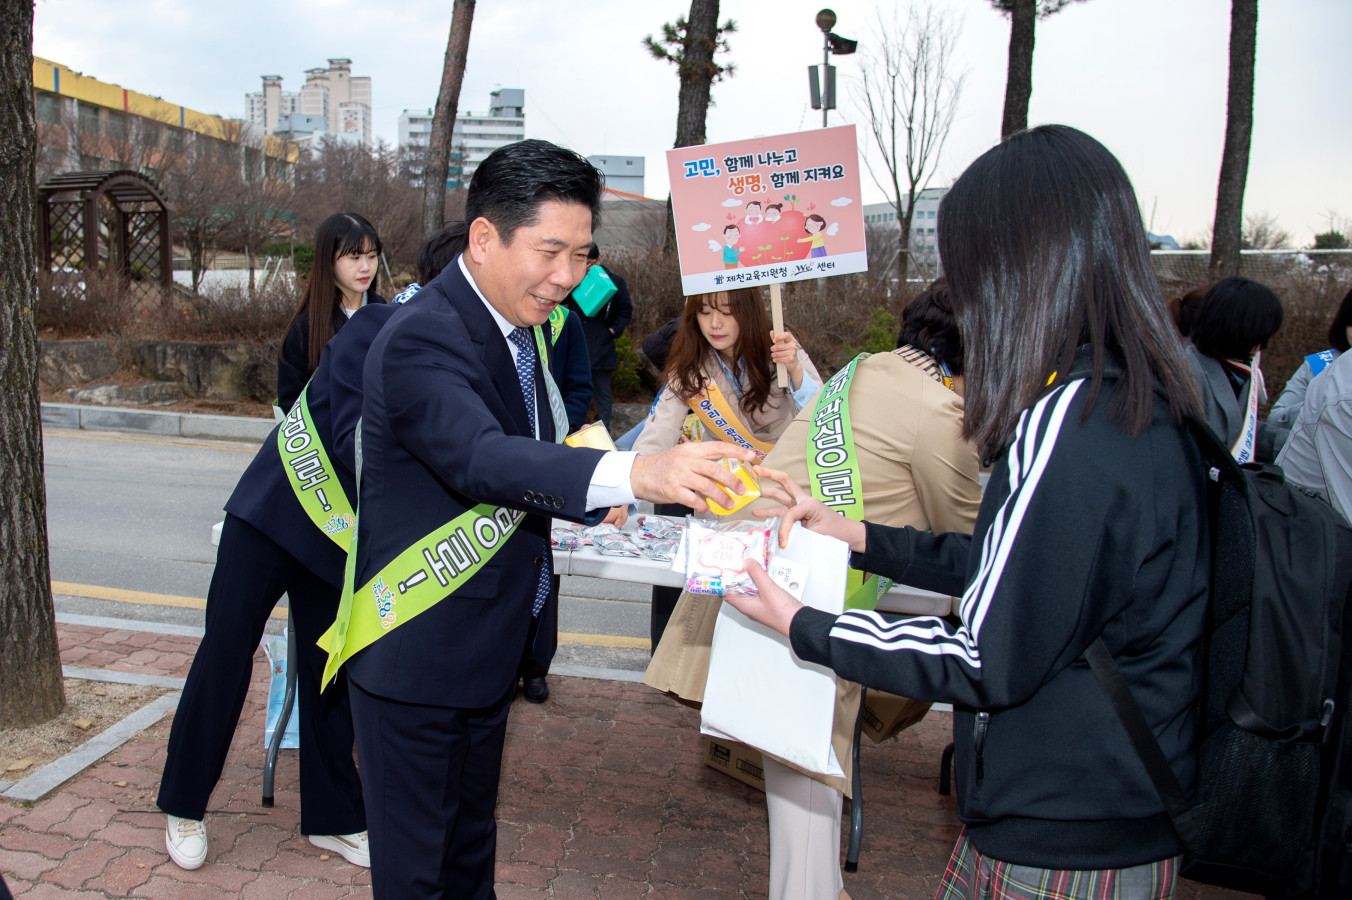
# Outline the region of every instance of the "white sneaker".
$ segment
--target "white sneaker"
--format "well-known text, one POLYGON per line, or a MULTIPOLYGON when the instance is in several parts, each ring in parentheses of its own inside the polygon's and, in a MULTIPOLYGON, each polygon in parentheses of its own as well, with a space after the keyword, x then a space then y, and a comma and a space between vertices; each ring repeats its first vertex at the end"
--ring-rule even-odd
POLYGON ((186 819, 168 815, 165 840, 168 853, 175 864, 186 870, 194 870, 202 866, 206 858, 208 846, 203 820, 186 819))
POLYGON ((367 830, 357 833, 345 835, 308 835, 310 843, 319 848, 336 852, 352 864, 367 868, 371 867, 367 830))

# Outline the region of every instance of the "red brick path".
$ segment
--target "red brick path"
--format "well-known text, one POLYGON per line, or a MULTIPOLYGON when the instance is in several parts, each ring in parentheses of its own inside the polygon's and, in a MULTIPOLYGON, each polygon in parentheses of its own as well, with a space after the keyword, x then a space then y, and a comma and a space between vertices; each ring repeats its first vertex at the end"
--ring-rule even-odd
MULTIPOLYGON (((500 898, 670 898, 765 897, 768 841, 762 795, 701 764, 697 715, 637 684, 554 677, 549 702, 541 706, 517 702, 510 720, 499 811, 497 893, 500 898)), ((170 863, 163 848, 163 816, 154 805, 170 720, 144 732, 46 798, 29 806, 0 800, 0 869, 17 898, 289 898, 317 900, 370 896, 369 873, 336 857, 326 860, 300 835, 295 751, 284 751, 278 766, 275 809, 260 807, 267 669, 260 651, 245 711, 207 820, 210 849, 207 865, 192 873, 170 863)), ((935 713, 895 741, 864 747, 865 832, 859 873, 846 876, 846 888, 856 900, 931 898, 959 828, 952 799, 936 793, 938 761, 951 724, 948 715, 935 713)), ((63 625, 59 629, 65 664, 184 677, 196 646, 196 639, 63 625)), ((1232 900, 1246 895, 1182 885, 1180 900, 1232 900)))

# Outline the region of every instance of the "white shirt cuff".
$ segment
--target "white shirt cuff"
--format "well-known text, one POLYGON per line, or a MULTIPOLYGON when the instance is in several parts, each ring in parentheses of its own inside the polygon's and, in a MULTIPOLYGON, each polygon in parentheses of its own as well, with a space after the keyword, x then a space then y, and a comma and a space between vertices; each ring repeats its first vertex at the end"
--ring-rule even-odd
POLYGON ((630 451, 608 451, 602 457, 595 469, 591 479, 586 497, 586 508, 590 510, 631 504, 637 502, 630 481, 632 467, 638 454, 630 451))

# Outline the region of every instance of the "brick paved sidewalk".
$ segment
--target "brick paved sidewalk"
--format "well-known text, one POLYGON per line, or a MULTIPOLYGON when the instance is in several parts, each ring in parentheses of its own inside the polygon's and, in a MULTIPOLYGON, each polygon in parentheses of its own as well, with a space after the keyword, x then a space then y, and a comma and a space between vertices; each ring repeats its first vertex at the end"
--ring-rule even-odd
MULTIPOLYGON (((518 701, 509 721, 499 813, 497 893, 500 898, 765 897, 768 841, 762 794, 702 765, 697 715, 634 683, 552 677, 550 701, 540 707, 518 701)), ((164 818, 154 804, 170 723, 165 719, 40 801, 30 805, 0 801, 0 869, 17 898, 294 898, 306 900, 370 896, 369 873, 334 856, 327 860, 298 833, 299 805, 295 751, 283 751, 277 772, 275 809, 260 808, 267 667, 260 652, 244 714, 207 818, 210 849, 207 865, 191 873, 169 862, 163 846, 164 818)), ((952 725, 948 714, 932 713, 925 721, 888 744, 864 746, 865 832, 859 872, 845 877, 854 900, 931 898, 958 831, 953 798, 936 794, 939 755, 952 725)), ((64 625, 58 627, 65 664, 185 677, 197 641, 192 638, 64 625)), ((1246 896, 1184 884, 1177 895, 1184 900, 1224 900, 1246 896)))

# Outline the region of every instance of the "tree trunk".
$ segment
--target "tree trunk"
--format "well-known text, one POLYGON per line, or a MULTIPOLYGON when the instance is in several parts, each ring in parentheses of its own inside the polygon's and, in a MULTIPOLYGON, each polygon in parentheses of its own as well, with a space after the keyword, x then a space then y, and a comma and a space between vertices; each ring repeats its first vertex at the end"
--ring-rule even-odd
POLYGON ((1242 210, 1251 142, 1258 0, 1232 0, 1226 132, 1218 186, 1210 262, 1210 276, 1215 279, 1237 275, 1241 258, 1242 210))
POLYGON ((1029 106, 1032 89, 1032 66, 1034 50, 1037 7, 1036 0, 1013 0, 1010 10, 1011 26, 1007 70, 1007 81, 1001 131, 1001 140, 1027 128, 1029 106))
POLYGON ((458 109, 458 100, 465 71, 475 0, 455 0, 443 69, 442 79, 435 108, 428 152, 422 175, 424 184, 423 219, 423 235, 426 239, 445 225, 446 183, 452 146, 453 132, 458 109))
POLYGON ((51 591, 37 372, 37 349, 34 312, 37 295, 36 221, 34 212, 36 139, 33 105, 32 58, 33 4, 24 0, 0 6, 0 82, 5 86, 0 95, 0 367, 5 386, 5 402, 0 404, 0 565, 0 729, 21 727, 53 718, 65 705, 51 591))
POLYGON ((251 301, 255 298, 256 290, 256 278, 255 273, 256 263, 256 259, 254 247, 252 243, 246 243, 245 247, 246 263, 248 270, 248 296, 251 301))
POLYGON ((910 243, 916 196, 916 192, 913 186, 908 192, 908 196, 906 208, 904 215, 898 210, 898 221, 900 229, 898 265, 898 287, 904 297, 909 273, 910 253, 909 247, 910 243))
POLYGON ((679 71, 680 86, 678 98, 677 128, 674 148, 706 143, 706 120, 714 73, 713 58, 717 44, 718 28, 719 0, 692 0, 683 50, 683 61, 679 71))

